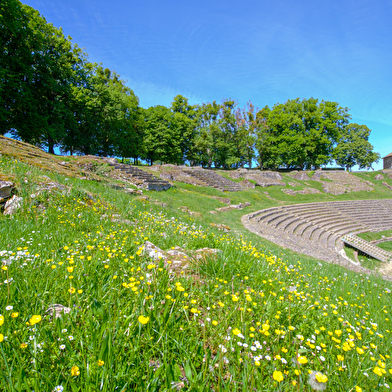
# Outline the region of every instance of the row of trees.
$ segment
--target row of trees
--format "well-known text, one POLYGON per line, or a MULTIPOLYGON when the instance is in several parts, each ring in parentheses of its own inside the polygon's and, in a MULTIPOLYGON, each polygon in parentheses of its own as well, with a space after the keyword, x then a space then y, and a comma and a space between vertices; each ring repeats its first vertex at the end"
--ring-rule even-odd
POLYGON ((206 167, 235 168, 257 164, 260 168, 317 168, 334 160, 349 169, 354 166, 368 167, 379 158, 368 141, 370 131, 365 125, 351 124, 348 110, 335 102, 299 98, 259 110, 250 101, 242 110, 233 99, 197 105, 189 104, 188 99, 180 95, 175 97, 170 107, 158 105, 147 109, 140 107, 138 98, 117 73, 89 62, 86 54, 57 28, 47 22, 36 10, 15 0, 0 3, 0 130, 2 134, 9 132, 15 137, 42 147, 53 153, 56 146, 64 153, 107 155, 166 163, 198 165, 206 167))

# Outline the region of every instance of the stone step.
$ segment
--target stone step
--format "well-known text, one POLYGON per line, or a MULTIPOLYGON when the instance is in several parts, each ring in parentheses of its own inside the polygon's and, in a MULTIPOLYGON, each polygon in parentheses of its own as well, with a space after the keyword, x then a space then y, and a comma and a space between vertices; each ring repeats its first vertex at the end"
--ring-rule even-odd
POLYGON ((391 253, 380 248, 375 245, 368 242, 357 236, 353 234, 348 234, 341 238, 343 242, 374 258, 383 262, 388 262, 392 261, 392 253, 391 253))

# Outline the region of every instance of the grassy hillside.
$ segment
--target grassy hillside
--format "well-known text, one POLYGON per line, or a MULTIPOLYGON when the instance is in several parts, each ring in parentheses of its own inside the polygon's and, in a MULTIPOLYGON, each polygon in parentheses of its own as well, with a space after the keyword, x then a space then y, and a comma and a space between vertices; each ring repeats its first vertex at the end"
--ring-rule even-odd
MULTIPOLYGON (((23 206, 12 216, 0 216, 0 259, 2 263, 0 293, 0 389, 6 391, 159 391, 172 390, 195 391, 305 391, 318 390, 343 391, 386 391, 392 386, 391 341, 392 328, 390 319, 391 283, 376 276, 356 275, 351 271, 282 249, 242 229, 239 218, 242 214, 279 204, 314 201, 311 195, 288 196, 277 187, 226 194, 216 190, 177 183, 167 192, 144 192, 144 196, 134 196, 111 187, 122 182, 110 179, 109 166, 93 158, 50 157, 33 150, 39 156, 21 155, 22 147, 12 153, 3 146, 0 159, 0 177, 14 182, 19 196, 23 197, 23 206), (142 246, 148 240, 165 251, 178 246, 183 254, 170 259, 154 258, 154 253, 143 252, 142 246), (214 214, 209 212, 226 204, 213 197, 230 197, 233 204, 250 201, 251 207, 214 214), (57 319, 50 309, 55 304, 70 308, 57 319), (197 258, 196 250, 206 247, 220 250, 197 258), (210 224, 227 224, 232 230, 226 234, 210 224), (192 215, 179 209, 182 205, 200 214, 192 215), (174 269, 176 258, 181 260, 181 268, 174 269)), ((375 183, 374 192, 335 196, 324 194, 317 195, 317 201, 390 197, 391 193, 374 179, 374 173, 360 174, 375 183)))

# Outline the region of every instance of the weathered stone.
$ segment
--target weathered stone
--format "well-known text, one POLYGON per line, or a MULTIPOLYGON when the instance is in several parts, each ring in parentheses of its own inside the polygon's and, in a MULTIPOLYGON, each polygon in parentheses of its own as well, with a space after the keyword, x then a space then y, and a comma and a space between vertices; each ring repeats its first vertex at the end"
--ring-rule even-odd
POLYGON ((294 179, 302 181, 308 181, 310 178, 308 174, 309 172, 304 171, 301 171, 297 172, 292 172, 287 174, 294 179))
POLYGON ((218 200, 222 203, 226 204, 230 204, 231 203, 231 199, 230 198, 226 198, 214 196, 211 198, 218 200))
POLYGON ((5 203, 4 215, 10 215, 14 214, 15 211, 21 207, 23 198, 15 195, 5 203))
POLYGON ((281 189, 281 191, 289 195, 295 196, 295 195, 299 194, 303 195, 308 194, 320 194, 321 192, 315 188, 305 187, 304 189, 295 191, 296 190, 288 189, 281 189))
POLYGON ((11 193, 14 188, 14 184, 12 182, 8 181, 1 181, 0 179, 0 199, 7 199, 11 197, 11 193))
POLYGON ((382 185, 389 189, 392 189, 392 186, 385 182, 382 182, 382 185))
POLYGON ((204 248, 198 249, 194 252, 195 254, 195 259, 198 260, 205 259, 209 257, 214 257, 216 258, 219 253, 222 253, 222 250, 218 249, 210 248, 206 247, 204 248))
POLYGON ((250 189, 254 189, 256 186, 256 184, 255 184, 249 180, 247 179, 245 179, 240 182, 240 184, 245 188, 250 189))
POLYGON ((50 314, 51 318, 56 317, 54 318, 58 318, 65 314, 66 314, 70 313, 71 309, 71 308, 64 306, 60 304, 51 304, 47 309, 45 313, 48 314, 50 314))
POLYGON ((373 178, 376 180, 380 180, 384 179, 384 176, 382 174, 378 174, 373 178))
POLYGON ((218 230, 222 231, 227 232, 231 231, 230 227, 226 225, 222 224, 211 223, 210 226, 218 228, 218 230))
POLYGON ((137 250, 142 250, 142 254, 146 254, 151 258, 155 260, 166 259, 166 257, 163 250, 158 247, 152 243, 148 241, 147 241, 137 250))

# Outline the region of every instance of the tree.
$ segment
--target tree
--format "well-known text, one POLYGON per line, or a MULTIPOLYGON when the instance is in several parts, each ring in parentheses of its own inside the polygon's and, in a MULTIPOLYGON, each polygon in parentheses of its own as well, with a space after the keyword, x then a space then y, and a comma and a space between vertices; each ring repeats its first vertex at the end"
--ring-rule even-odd
POLYGON ((294 100, 289 100, 283 104, 275 104, 271 110, 267 106, 263 111, 266 122, 267 136, 264 142, 268 144, 268 150, 264 160, 267 166, 276 168, 282 166, 289 168, 298 167, 302 169, 317 168, 331 161, 333 148, 339 138, 341 130, 348 124, 349 118, 348 109, 340 106, 337 102, 323 101, 319 102, 313 98, 301 100, 298 98, 294 100))
POLYGON ((343 128, 341 136, 337 145, 334 150, 333 154, 337 164, 346 168, 346 170, 351 171, 353 166, 358 165, 359 169, 370 168, 373 163, 377 163, 380 158, 380 154, 373 152, 373 147, 368 140, 371 130, 365 125, 359 125, 355 123, 352 123, 343 128))

